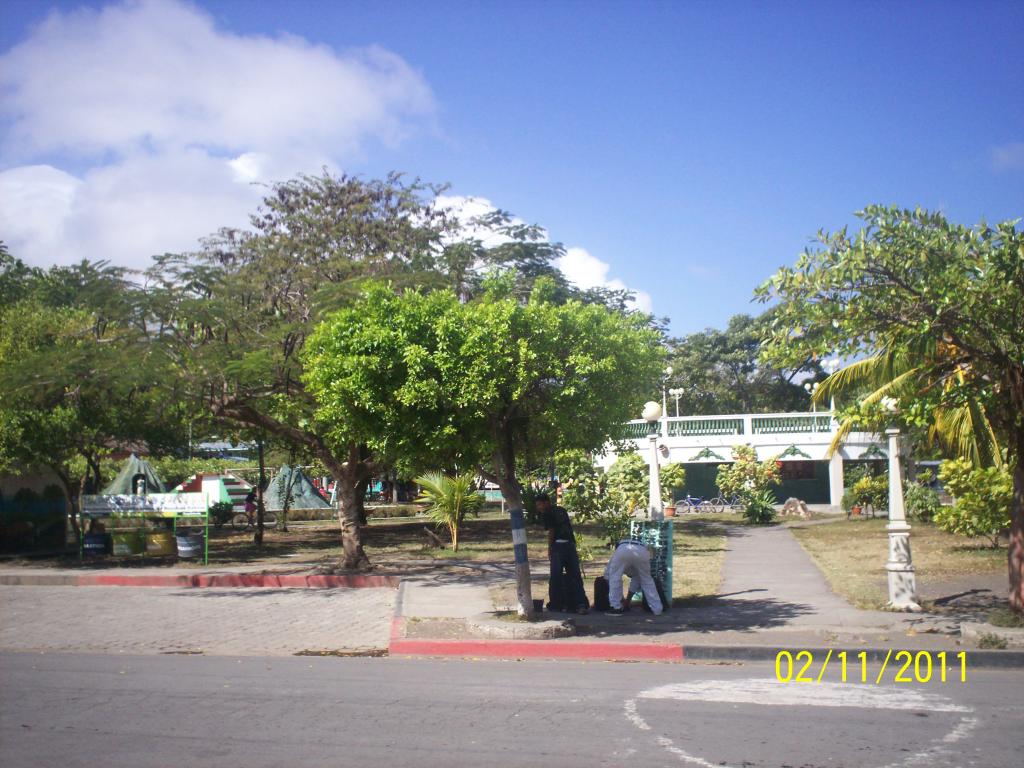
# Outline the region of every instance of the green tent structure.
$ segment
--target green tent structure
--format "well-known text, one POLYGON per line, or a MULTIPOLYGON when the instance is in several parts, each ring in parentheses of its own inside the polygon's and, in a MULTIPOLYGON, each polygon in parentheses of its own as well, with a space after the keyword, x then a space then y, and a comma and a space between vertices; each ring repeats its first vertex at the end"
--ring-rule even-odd
POLYGON ((285 500, 289 494, 291 498, 287 509, 325 509, 330 508, 330 504, 320 495, 306 475, 298 468, 292 468, 284 464, 271 482, 264 493, 264 504, 266 509, 272 511, 283 511, 285 504, 285 500))
POLYGON ((116 477, 102 491, 102 495, 145 495, 151 493, 166 493, 167 489, 150 464, 132 453, 129 457, 116 477))

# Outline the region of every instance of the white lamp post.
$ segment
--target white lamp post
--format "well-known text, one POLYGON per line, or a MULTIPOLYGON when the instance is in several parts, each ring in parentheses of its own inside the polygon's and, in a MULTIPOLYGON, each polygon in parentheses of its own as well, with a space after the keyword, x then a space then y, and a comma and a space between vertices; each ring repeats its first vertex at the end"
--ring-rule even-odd
POLYGON ((650 445, 649 488, 649 497, 648 514, 652 520, 662 520, 663 514, 660 486, 660 475, 657 444, 658 437, 657 422, 662 418, 662 408, 656 401, 648 401, 644 406, 642 416, 650 425, 649 441, 650 445))
MULTIPOLYGON (((889 456, 889 522, 887 526, 889 541, 889 553, 886 565, 889 593, 888 608, 901 611, 921 611, 917 596, 915 571, 912 561, 910 542, 910 527, 906 520, 903 493, 902 470, 899 452, 899 429, 894 426, 887 429, 889 456)), ((882 398, 882 407, 894 416, 898 409, 898 402, 893 398, 882 398)))
POLYGON ((679 416, 679 408, 678 406, 680 397, 684 394, 685 390, 682 388, 672 388, 668 390, 668 394, 674 398, 675 402, 675 415, 677 419, 679 416))
POLYGON ((811 398, 812 408, 812 413, 816 414, 816 403, 814 399, 814 396, 819 387, 819 382, 807 382, 802 386, 811 398))
POLYGON ((662 427, 662 436, 667 439, 668 435, 667 408, 666 387, 669 379, 673 372, 672 366, 668 365, 665 369, 663 375, 662 399, 661 412, 663 418, 662 427))

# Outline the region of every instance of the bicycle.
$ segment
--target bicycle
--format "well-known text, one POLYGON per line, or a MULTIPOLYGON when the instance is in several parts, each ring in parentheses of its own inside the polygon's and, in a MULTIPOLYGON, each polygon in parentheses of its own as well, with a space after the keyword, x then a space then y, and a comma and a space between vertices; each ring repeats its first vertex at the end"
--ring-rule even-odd
POLYGON ((712 502, 696 496, 688 495, 676 501, 677 512, 684 514, 689 513, 709 513, 717 511, 712 502))
MULTIPOLYGON (((243 512, 234 515, 231 520, 232 528, 237 531, 242 531, 248 529, 255 529, 257 521, 255 512, 251 514, 243 512)), ((264 527, 276 527, 277 521, 276 515, 273 512, 265 511, 264 516, 264 527)))
POLYGON ((736 512, 743 509, 743 504, 739 494, 733 494, 731 497, 719 496, 711 500, 712 505, 715 507, 715 511, 720 513, 725 511, 727 506, 731 512, 736 512))

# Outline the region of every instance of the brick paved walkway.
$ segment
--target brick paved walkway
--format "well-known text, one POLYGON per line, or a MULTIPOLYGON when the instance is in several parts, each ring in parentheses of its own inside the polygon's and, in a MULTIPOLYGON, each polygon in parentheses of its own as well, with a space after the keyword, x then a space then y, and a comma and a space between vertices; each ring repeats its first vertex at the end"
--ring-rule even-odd
POLYGON ((393 589, 179 589, 106 587, 0 586, 0 649, 10 651, 155 654, 196 652, 212 655, 290 655, 303 651, 383 649, 387 648, 395 594, 393 589))

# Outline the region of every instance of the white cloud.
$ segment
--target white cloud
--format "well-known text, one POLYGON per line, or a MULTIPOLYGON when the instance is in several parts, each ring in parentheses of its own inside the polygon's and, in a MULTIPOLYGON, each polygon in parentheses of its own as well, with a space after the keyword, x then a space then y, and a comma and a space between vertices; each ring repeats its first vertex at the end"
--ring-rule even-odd
MULTIPOLYGON (((581 289, 602 287, 618 290, 633 290, 634 296, 632 304, 643 312, 652 313, 652 301, 648 293, 627 288, 622 280, 609 277, 611 266, 597 258, 581 247, 571 247, 554 263, 568 280, 581 289)), ((497 210, 492 202, 486 198, 442 195, 437 198, 438 205, 443 209, 452 211, 463 225, 463 234, 477 238, 487 246, 493 246, 511 240, 506 236, 475 224, 472 219, 497 210)), ((513 218, 512 224, 525 224, 521 219, 513 218)))
POLYGON ((617 290, 632 290, 634 294, 633 305, 647 314, 652 312, 652 300, 648 293, 634 289, 629 289, 621 279, 609 277, 611 266, 579 247, 572 247, 555 263, 571 282, 583 289, 602 287, 617 290))
POLYGON ((374 141, 391 146, 432 118, 436 106, 426 81, 394 53, 374 47, 340 53, 295 37, 240 36, 217 28, 207 13, 176 0, 145 0, 51 15, 27 39, 0 57, 0 83, 4 132, 0 184, 1 236, 14 254, 34 264, 64 263, 84 256, 144 267, 153 252, 193 247, 198 239, 222 225, 242 225, 260 195, 250 182, 280 180, 343 162, 374 141), (77 169, 74 175, 54 164, 77 169))
MULTIPOLYGON (((461 226, 460 236, 479 239, 486 247, 492 247, 513 240, 506 235, 479 223, 475 219, 498 210, 488 198, 474 196, 440 195, 436 199, 437 206, 443 210, 450 211, 459 222, 461 226)), ((524 221, 513 216, 509 223, 515 225, 524 225, 524 221)))
POLYGON ((1014 142, 992 148, 990 157, 992 168, 998 172, 1024 169, 1024 142, 1014 142))

